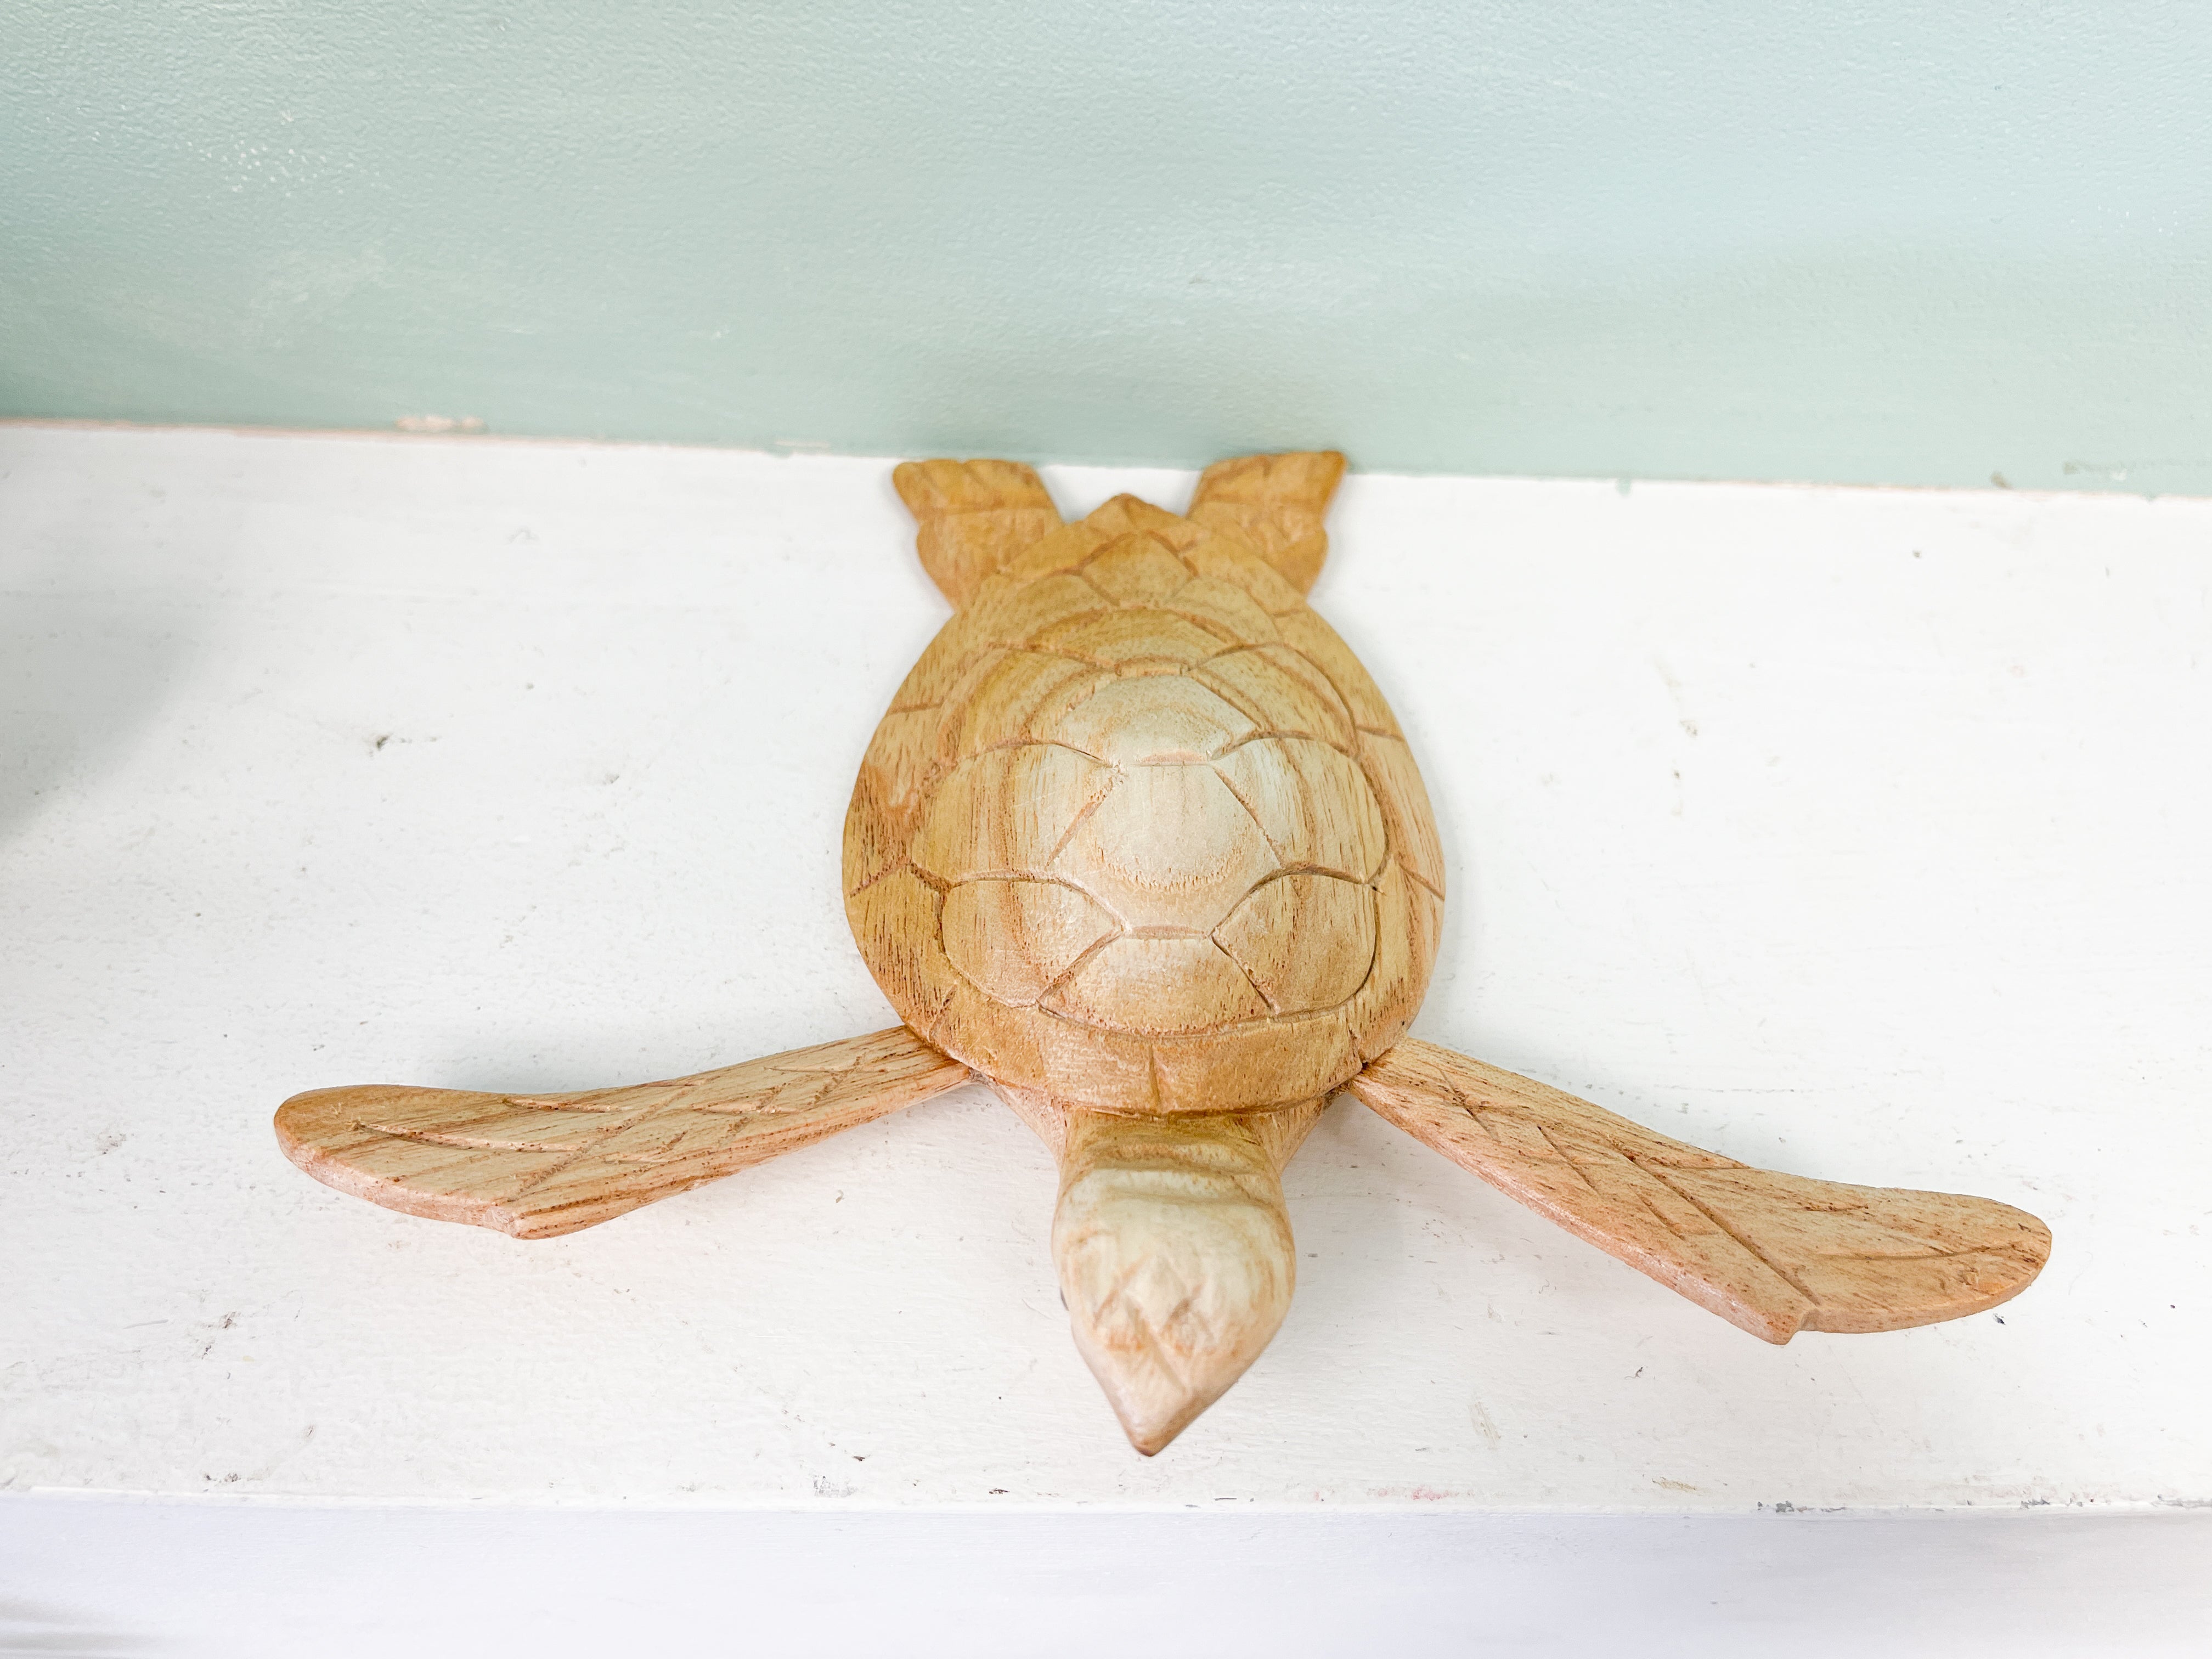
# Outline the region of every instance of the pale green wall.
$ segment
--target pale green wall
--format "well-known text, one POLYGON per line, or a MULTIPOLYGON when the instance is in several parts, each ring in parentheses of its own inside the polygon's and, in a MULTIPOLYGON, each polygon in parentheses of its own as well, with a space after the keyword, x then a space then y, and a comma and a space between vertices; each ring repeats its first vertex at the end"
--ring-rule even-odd
POLYGON ((493 431, 1193 463, 1235 449, 1333 441, 1375 470, 1802 478, 2212 491, 2212 5, 1759 0, 1737 5, 1414 3, 625 3, 623 0, 0 1, 0 413, 168 421, 375 427, 415 413, 481 416, 493 431))

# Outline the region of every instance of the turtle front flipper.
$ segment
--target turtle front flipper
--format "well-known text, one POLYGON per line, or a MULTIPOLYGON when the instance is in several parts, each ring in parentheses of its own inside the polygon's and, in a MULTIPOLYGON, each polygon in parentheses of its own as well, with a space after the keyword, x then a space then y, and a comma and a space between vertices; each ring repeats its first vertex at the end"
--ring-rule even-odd
POLYGON ((917 521, 917 550, 927 574, 956 608, 964 606, 981 585, 1023 550, 1061 526, 1061 518, 1036 471, 1027 465, 996 459, 933 459, 900 464, 893 472, 894 487, 917 521))
POLYGON ((1779 1344, 1800 1330, 1868 1334, 1936 1322, 1990 1309, 2026 1289, 2051 1251, 2051 1232, 2035 1216, 1994 1200, 1951 1194, 1847 1185, 1758 1170, 1669 1139, 1555 1089, 1424 1042, 1407 1040, 1370 1063, 1346 1088, 1376 1112, 1530 1208, 1751 1334, 1779 1344))
POLYGON ((274 1126, 283 1152, 308 1174, 334 1188, 409 1214, 486 1226, 520 1238, 551 1237, 596 1224, 930 1097, 971 1079, 969 1069, 901 1027, 667 1081, 573 1094, 516 1096, 380 1085, 326 1089, 292 1097, 278 1110, 274 1126))
POLYGON ((1295 1251, 1279 1179, 1284 1166, 1319 1115, 1322 1103, 1215 1115, 1134 1115, 1043 1107, 1000 1090, 1058 1152, 1061 1182, 1051 1237, 1054 1260, 1075 1341, 1135 1448, 1148 1456, 1159 1451, 1220 1396, 1258 1357, 1283 1321, 1295 1285, 1295 1251))

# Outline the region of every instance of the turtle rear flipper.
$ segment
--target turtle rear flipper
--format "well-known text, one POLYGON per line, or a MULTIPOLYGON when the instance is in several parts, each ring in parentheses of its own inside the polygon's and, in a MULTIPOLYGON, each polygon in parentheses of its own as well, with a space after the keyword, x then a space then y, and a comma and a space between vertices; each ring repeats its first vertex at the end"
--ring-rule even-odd
POLYGON ((286 1100, 275 1116, 279 1146, 295 1164, 325 1184, 404 1213, 486 1226, 520 1238, 551 1237, 589 1226, 927 1098, 971 1079, 969 1069, 901 1027, 659 1083, 562 1095, 496 1094, 390 1085, 364 1085, 313 1091, 286 1100))
POLYGON ((1214 1115, 1137 1115, 1045 1109, 1053 1121, 1040 1124, 1036 1102, 1010 1102, 1057 1145, 1061 1182, 1051 1237, 1054 1255, 1077 1347, 1100 1383, 1133 1445, 1147 1456, 1158 1452, 1236 1382, 1269 1342, 1287 1311, 1295 1282, 1295 1251, 1279 1181, 1282 1168, 1317 1117, 1322 1103, 1214 1115))
POLYGON ((1252 455, 1215 463, 1202 472, 1186 516, 1192 521, 1232 536, 1251 547, 1302 594, 1312 589, 1328 549, 1324 521, 1326 509, 1346 468, 1345 456, 1335 451, 1252 455))
POLYGON ((1034 469, 1024 464, 997 459, 957 460, 942 459, 899 464, 892 476, 895 488, 917 522, 917 551, 927 574, 956 608, 964 606, 983 584, 1020 552, 1061 526, 1061 518, 1034 469))
POLYGON ((1868 1334, 1932 1323, 1989 1310, 2025 1290, 2048 1258, 2051 1235, 2037 1217, 1994 1200, 1958 1194, 1849 1185, 1762 1170, 1669 1139, 1553 1088, 1425 1042, 1408 1039, 1376 1059, 1346 1088, 1380 1115, 1542 1215, 1753 1334, 1779 1344, 1800 1330, 1868 1334))

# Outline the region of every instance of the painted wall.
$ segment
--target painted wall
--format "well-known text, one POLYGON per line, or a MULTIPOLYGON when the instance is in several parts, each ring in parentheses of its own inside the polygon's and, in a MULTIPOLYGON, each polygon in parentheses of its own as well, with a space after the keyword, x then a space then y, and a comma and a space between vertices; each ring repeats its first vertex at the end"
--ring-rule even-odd
POLYGON ((377 428, 406 416, 478 420, 490 429, 892 453, 948 451, 1186 465, 1242 448, 1334 441, 1368 469, 1977 483, 2212 492, 2212 8, 2172 4, 1759 5, 1276 3, 967 4, 421 0, 83 0, 0 15, 0 414, 377 428))

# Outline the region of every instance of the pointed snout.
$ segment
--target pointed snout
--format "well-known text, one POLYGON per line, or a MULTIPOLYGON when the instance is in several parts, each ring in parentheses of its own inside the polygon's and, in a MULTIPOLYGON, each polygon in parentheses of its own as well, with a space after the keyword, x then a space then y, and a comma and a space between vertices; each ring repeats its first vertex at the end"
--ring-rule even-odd
POLYGON ((1227 1389, 1256 1358, 1283 1321, 1295 1282, 1295 1250, 1273 1160, 1247 1134, 1208 1133, 1193 1121, 1097 1120, 1088 1133, 1072 1134, 1053 1233, 1054 1251, 1077 1346, 1104 1390, 1133 1445, 1146 1456, 1158 1452, 1227 1389))

